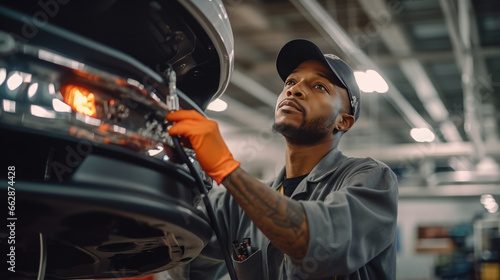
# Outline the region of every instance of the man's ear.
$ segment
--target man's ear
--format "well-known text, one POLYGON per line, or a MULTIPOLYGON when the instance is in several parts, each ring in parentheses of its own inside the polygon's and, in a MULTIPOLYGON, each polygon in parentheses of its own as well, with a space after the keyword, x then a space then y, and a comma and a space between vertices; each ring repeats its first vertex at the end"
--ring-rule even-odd
POLYGON ((340 117, 340 119, 337 125, 337 130, 345 132, 349 130, 354 124, 355 120, 354 116, 351 115, 347 113, 341 113, 339 117, 340 117))

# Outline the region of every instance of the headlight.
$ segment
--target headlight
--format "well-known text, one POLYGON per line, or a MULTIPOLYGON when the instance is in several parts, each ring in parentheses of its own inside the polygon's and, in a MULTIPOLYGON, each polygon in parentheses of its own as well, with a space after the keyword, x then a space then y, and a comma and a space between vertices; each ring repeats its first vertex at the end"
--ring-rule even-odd
POLYGON ((159 146, 171 144, 164 117, 167 112, 165 103, 167 92, 158 92, 154 86, 142 83, 132 77, 123 77, 84 63, 34 46, 24 45, 22 53, 17 53, 0 60, 0 90, 1 108, 0 123, 37 130, 56 135, 71 136, 105 144, 116 145, 147 155, 153 155, 164 160, 171 157, 164 150, 159 153, 151 153, 150 150, 157 150, 159 146))
MULTIPOLYGON (((96 106, 95 95, 86 88, 73 85, 65 85, 60 89, 64 99, 64 102, 70 106, 75 111, 88 116, 95 117, 97 116, 96 106)), ((110 105, 114 104, 114 100, 110 100, 110 105)))

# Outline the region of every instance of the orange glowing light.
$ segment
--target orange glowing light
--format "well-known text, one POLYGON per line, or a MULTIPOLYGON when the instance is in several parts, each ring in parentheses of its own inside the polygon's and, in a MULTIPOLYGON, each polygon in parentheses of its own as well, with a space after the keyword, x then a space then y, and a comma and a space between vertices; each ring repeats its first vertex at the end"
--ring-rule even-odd
POLYGON ((72 107, 72 109, 78 112, 88 116, 95 117, 96 115, 95 97, 94 94, 85 88, 73 85, 65 85, 61 90, 62 95, 63 94, 64 98, 64 102, 72 107))

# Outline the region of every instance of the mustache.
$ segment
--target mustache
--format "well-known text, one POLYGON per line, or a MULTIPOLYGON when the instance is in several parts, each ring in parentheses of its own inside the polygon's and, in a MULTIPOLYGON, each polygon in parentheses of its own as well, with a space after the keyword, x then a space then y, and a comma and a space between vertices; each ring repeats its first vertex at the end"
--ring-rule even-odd
POLYGON ((278 109, 279 108, 283 105, 284 102, 293 102, 303 113, 305 110, 305 109, 299 102, 292 98, 287 98, 283 99, 278 105, 278 109))

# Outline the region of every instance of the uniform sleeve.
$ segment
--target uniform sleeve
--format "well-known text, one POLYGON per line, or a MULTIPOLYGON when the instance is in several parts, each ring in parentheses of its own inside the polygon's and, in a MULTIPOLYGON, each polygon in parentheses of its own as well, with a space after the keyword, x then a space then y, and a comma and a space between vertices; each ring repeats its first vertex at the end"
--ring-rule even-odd
POLYGON ((299 260, 292 260, 295 267, 300 273, 315 277, 329 277, 335 275, 347 275, 365 265, 387 248, 394 243, 396 232, 397 210, 397 199, 398 193, 396 176, 387 166, 375 161, 371 161, 355 169, 343 180, 341 189, 328 194, 324 201, 301 201, 307 215, 310 237, 308 251, 305 257, 299 260))

